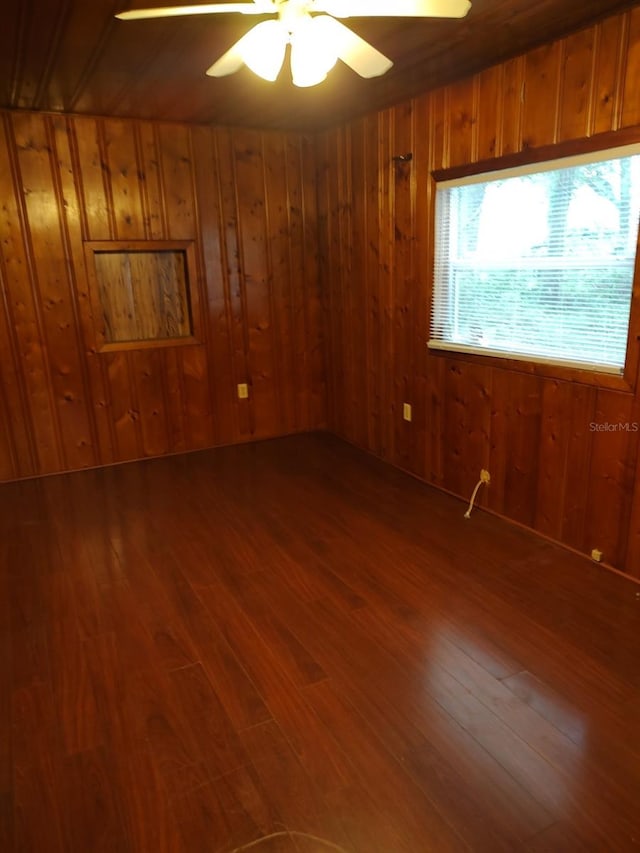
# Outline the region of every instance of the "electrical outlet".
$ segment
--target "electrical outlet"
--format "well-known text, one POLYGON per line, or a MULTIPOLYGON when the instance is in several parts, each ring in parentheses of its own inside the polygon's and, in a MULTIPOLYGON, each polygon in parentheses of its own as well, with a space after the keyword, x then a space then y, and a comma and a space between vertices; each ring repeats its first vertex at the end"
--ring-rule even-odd
POLYGON ((488 485, 489 484, 490 484, 491 479, 489 471, 485 469, 482 469, 480 473, 480 481, 488 485))
POLYGON ((405 421, 412 422, 412 406, 408 403, 403 403, 403 417, 405 421))
POLYGON ((593 560, 597 562, 601 562, 603 558, 603 552, 598 549, 594 548, 591 553, 591 556, 593 560))
POLYGON ((237 395, 239 399, 247 399, 249 395, 248 384, 244 383, 237 384, 237 395))

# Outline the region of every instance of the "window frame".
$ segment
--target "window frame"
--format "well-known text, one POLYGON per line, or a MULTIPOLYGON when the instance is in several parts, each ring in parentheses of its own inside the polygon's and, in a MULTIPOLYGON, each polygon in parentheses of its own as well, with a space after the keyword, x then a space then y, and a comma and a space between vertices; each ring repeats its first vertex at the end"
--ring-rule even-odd
MULTIPOLYGON (((633 277, 627 346, 623 374, 596 371, 591 368, 574 366, 525 356, 514 358, 500 353, 488 354, 466 351, 453 345, 427 345, 430 356, 451 359, 548 378, 562 380, 630 393, 635 391, 638 379, 638 363, 640 356, 640 227, 636 240, 636 254, 633 277)), ((584 139, 561 142, 535 148, 529 148, 499 157, 447 168, 436 169, 431 172, 432 189, 431 200, 433 222, 431 238, 431 287, 429 293, 428 322, 431 329, 435 286, 435 257, 436 193, 437 185, 446 181, 457 180, 482 174, 500 172, 519 167, 545 163, 571 157, 616 149, 640 143, 640 126, 598 134, 584 139)))
POLYGON ((110 241, 86 241, 84 245, 87 279, 92 314, 94 338, 92 344, 93 351, 97 353, 107 353, 199 345, 203 343, 198 273, 195 244, 193 240, 112 240, 110 241), (166 251, 183 253, 185 265, 185 295, 190 324, 190 334, 176 337, 108 341, 106 337, 106 321, 105 310, 101 300, 95 260, 95 254, 102 253, 124 254, 137 252, 152 253, 166 251))

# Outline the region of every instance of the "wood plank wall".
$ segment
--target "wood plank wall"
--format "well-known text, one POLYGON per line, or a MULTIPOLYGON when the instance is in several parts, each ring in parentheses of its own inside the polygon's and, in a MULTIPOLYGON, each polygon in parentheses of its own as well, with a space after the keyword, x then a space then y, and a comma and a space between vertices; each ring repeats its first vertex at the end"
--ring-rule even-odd
POLYGON ((319 209, 321 274, 325 289, 328 323, 329 427, 354 443, 440 487, 468 498, 483 466, 491 471, 492 484, 481 499, 493 510, 586 553, 599 547, 607 563, 640 577, 640 479, 637 474, 639 432, 591 432, 590 423, 640 422, 639 396, 538 377, 496 366, 482 366, 427 352, 429 306, 432 276, 433 184, 429 172, 569 139, 640 125, 640 12, 639 8, 458 83, 322 134, 319 139, 319 209), (414 153, 412 165, 391 165, 392 155, 414 153), (413 422, 402 420, 402 402, 413 405, 413 422))
POLYGON ((207 447, 322 427, 325 423, 325 378, 318 275, 314 139, 293 134, 219 130, 174 124, 56 116, 24 112, 0 114, 0 481, 207 447), (205 321, 201 345, 106 354, 92 351, 93 334, 82 242, 110 240, 170 239, 196 241, 200 302, 205 321), (249 383, 249 400, 237 400, 236 383, 249 383))

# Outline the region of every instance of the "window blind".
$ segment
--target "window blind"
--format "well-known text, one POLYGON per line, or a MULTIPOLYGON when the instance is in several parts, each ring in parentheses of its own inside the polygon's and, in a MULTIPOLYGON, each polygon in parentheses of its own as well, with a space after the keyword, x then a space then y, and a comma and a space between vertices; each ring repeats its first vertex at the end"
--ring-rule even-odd
POLYGON ((435 268, 430 347, 565 364, 621 374, 625 362, 640 210, 640 146, 635 146, 438 184, 436 196, 435 268))

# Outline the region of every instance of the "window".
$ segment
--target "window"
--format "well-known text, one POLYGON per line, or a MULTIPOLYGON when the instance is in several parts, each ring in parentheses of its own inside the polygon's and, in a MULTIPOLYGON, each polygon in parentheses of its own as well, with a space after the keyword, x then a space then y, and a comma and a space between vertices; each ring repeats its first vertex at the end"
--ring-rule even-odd
POLYGON ((96 326, 96 351, 109 351, 123 349, 136 349, 197 343, 195 325, 197 318, 197 287, 192 286, 196 279, 193 244, 189 242, 154 241, 114 242, 90 242, 85 245, 94 319, 96 326))
POLYGON ((571 366, 620 375, 624 369, 628 335, 640 209, 640 145, 438 183, 436 198, 435 278, 430 347, 571 366))

